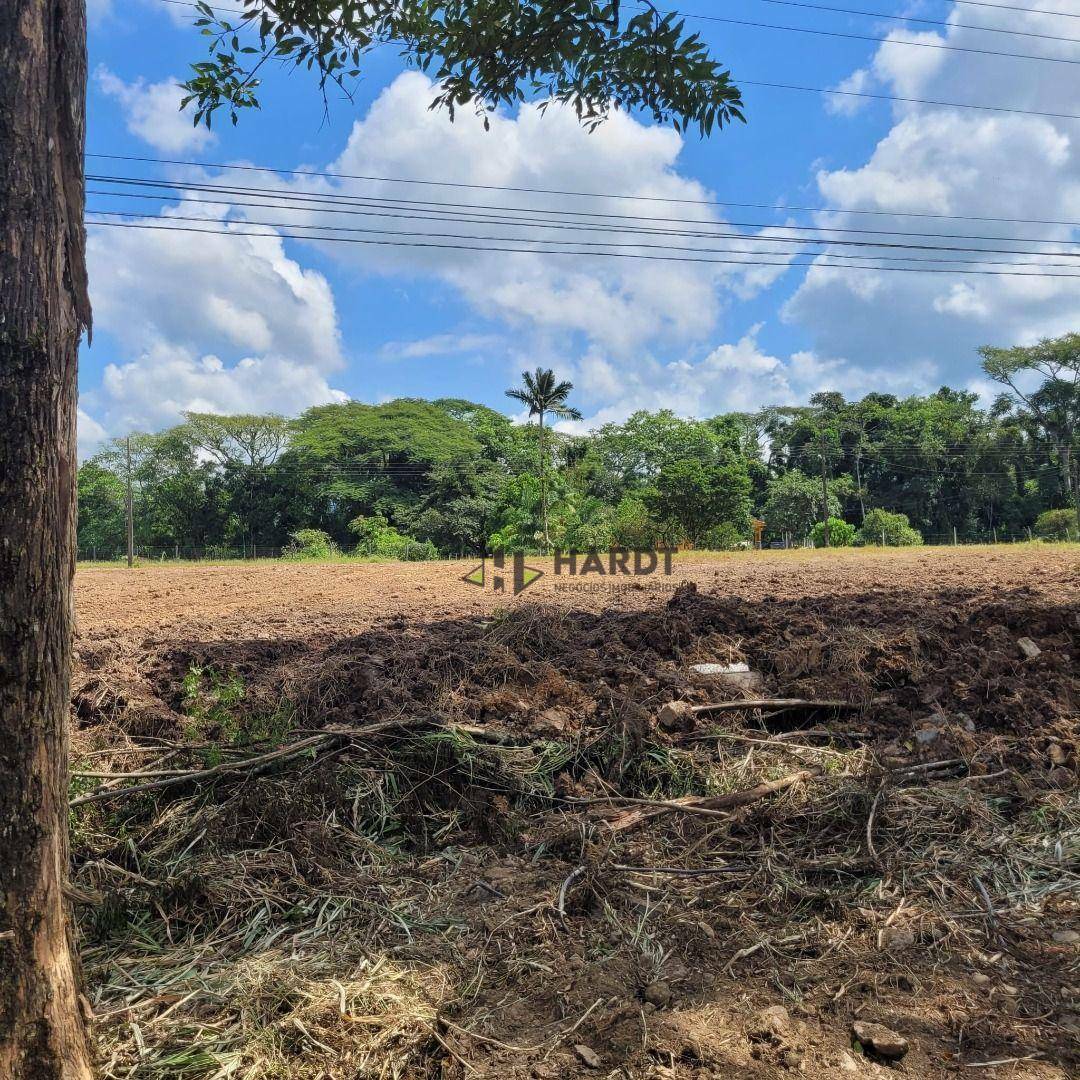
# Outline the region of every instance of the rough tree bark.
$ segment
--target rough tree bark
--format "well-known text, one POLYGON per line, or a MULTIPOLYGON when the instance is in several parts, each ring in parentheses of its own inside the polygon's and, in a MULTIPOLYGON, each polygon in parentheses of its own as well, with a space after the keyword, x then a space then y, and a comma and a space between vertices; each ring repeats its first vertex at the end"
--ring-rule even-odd
POLYGON ((0 1078, 16 1080, 88 1080, 92 1073, 64 887, 68 869, 67 736, 75 516, 77 353, 80 335, 91 324, 84 255, 83 180, 86 45, 84 0, 0 0, 0 973, 0 1078))

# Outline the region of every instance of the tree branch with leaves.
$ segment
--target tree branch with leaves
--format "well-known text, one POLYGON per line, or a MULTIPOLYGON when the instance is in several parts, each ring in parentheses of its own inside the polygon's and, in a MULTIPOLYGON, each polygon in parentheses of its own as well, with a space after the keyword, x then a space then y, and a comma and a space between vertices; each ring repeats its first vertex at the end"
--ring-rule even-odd
POLYGON ((216 113, 225 110, 234 124, 243 110, 259 107, 260 70, 269 62, 313 72, 327 106, 329 90, 336 87, 349 99, 366 57, 374 48, 397 47, 408 64, 430 75, 438 86, 431 108, 447 110, 452 120, 459 108, 471 105, 487 125, 491 111, 532 99, 569 105, 590 130, 604 120, 613 108, 646 112, 656 122, 685 130, 696 126, 702 135, 744 116, 740 92, 727 70, 713 59, 699 34, 686 32, 685 20, 673 12, 662 13, 651 5, 629 16, 617 0, 245 0, 239 14, 226 19, 207 2, 198 2, 196 24, 208 41, 208 57, 194 64, 183 105, 195 102, 194 123, 210 126, 216 113))

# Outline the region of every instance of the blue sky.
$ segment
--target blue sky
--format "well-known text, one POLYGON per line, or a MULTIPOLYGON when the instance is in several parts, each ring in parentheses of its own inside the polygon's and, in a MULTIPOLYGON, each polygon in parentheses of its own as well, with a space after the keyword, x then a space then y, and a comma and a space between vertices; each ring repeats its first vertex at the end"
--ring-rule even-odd
MULTIPOLYGON (((454 123, 427 110, 432 88, 388 49, 371 55, 354 101, 332 101, 328 120, 310 77, 270 70, 261 93, 264 108, 208 135, 177 114, 180 80, 204 47, 186 6, 159 0, 90 0, 89 153, 106 154, 697 200, 829 208, 830 214, 667 202, 636 203, 409 186, 88 158, 89 174, 166 179, 178 185, 170 202, 90 195, 89 207, 132 214, 127 224, 154 224, 157 216, 206 218, 204 233, 91 226, 90 261, 96 335, 82 355, 80 436, 84 454, 108 435, 167 426, 185 409, 299 412, 310 404, 347 397, 374 402, 401 395, 467 397, 513 412, 503 393, 523 367, 552 366, 573 380, 586 425, 622 419, 636 408, 670 407, 689 416, 804 399, 815 390, 922 392, 946 383, 986 392, 974 350, 980 343, 1011 344, 1077 328, 1080 281, 1024 277, 839 271, 826 265, 735 267, 547 255, 435 251, 296 241, 245 220, 358 226, 356 215, 228 209, 203 203, 195 185, 260 185, 281 193, 428 199, 627 214, 706 222, 742 237, 735 249, 799 252, 773 242, 771 228, 792 224, 1022 237, 1038 243, 1075 239, 1069 226, 1029 224, 1026 220, 1080 221, 1080 174, 1074 149, 1078 122, 744 87, 749 122, 699 140, 618 115, 591 137, 560 111, 503 113, 488 134, 467 114, 454 123), (1012 224, 894 216, 926 213, 1026 219, 1012 224), (212 236, 227 228, 260 236, 212 236)), ((949 20, 946 28, 798 9, 753 0, 695 1, 694 13, 892 38, 889 44, 787 33, 700 20, 693 24, 737 78, 1075 113, 1080 95, 1070 66, 897 44, 900 40, 1080 58, 1080 44, 982 32, 975 25, 1080 38, 1080 19, 940 3, 867 5, 874 10, 949 20)), ((367 216, 361 223, 462 233, 462 226, 410 224, 367 216)), ((1080 11, 1080 0, 1047 0, 1049 12, 1080 11)), ((115 182, 91 182, 90 191, 131 191, 115 182)), ((485 235, 491 225, 465 225, 469 235, 485 235)))

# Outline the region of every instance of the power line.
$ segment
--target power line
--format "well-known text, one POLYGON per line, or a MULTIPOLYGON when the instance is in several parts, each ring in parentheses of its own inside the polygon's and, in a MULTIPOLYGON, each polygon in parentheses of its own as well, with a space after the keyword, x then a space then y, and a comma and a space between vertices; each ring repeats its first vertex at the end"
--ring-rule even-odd
POLYGON ((1024 109, 1012 107, 945 101, 937 99, 928 99, 855 91, 813 87, 782 83, 741 79, 736 79, 737 83, 741 86, 747 85, 836 96, 853 97, 882 101, 933 106, 947 108, 954 108, 1057 119, 1080 120, 1080 114, 1065 113, 1052 111, 1024 109))
MULTIPOLYGON (((128 222, 105 221, 91 223, 103 227, 198 233, 225 236, 248 236, 342 243, 390 247, 537 254, 533 249, 482 246, 462 243, 438 243, 430 241, 397 241, 335 236, 315 238, 298 234, 250 232, 234 229, 202 229, 189 226, 173 226, 128 222)), ((821 265, 788 261, 758 261, 641 254, 637 252, 550 250, 543 254, 582 257, 620 258, 652 261, 757 267, 774 266, 780 267, 821 265)), ((889 267, 850 265, 839 266, 831 265, 825 268, 833 271, 868 270, 876 272, 1054 278, 1080 278, 1080 274, 960 269, 926 269, 911 267, 889 267)))
MULTIPOLYGON (((213 219, 222 225, 241 224, 278 229, 301 229, 335 233, 360 233, 382 235, 415 236, 489 242, 573 245, 584 247, 655 249, 689 252, 718 253, 748 255, 782 255, 788 252, 752 250, 733 248, 683 247, 672 244, 654 244, 638 241, 623 243, 612 241, 590 241, 448 233, 442 232, 431 233, 415 229, 390 230, 386 229, 253 220, 246 218, 239 221, 232 219, 213 219)), ((1014 260, 996 260, 944 258, 924 258, 916 256, 889 256, 868 252, 845 254, 805 250, 807 245, 796 239, 745 236, 741 234, 727 234, 727 238, 734 238, 752 243, 755 239, 774 240, 797 247, 790 255, 807 254, 836 259, 871 259, 889 262, 929 262, 955 264, 1027 266, 1067 266, 1075 264, 1046 262, 1018 262, 1014 260)), ((852 241, 837 241, 834 243, 862 247, 901 247, 924 251, 958 251, 964 253, 1019 254, 1042 254, 1011 249, 996 249, 919 245, 862 244, 852 241)), ((153 219, 163 221, 209 222, 207 217, 171 214, 153 219)), ((131 218, 130 212, 88 208, 87 213, 101 216, 131 218)), ((1080 251, 1063 256, 1058 253, 1048 253, 1058 257, 1080 258, 1080 251)), ((807 244, 829 245, 829 241, 811 240, 807 244)), ((291 207, 278 207, 287 210, 300 209, 291 207)), ((544 226, 557 229, 565 226, 544 226)), ((315 241, 321 237, 308 237, 315 241)), ((237 204, 242 207, 253 204, 237 204)))
MULTIPOLYGON (((1023 224, 1057 225, 1080 228, 1080 222, 904 211, 879 211, 830 207, 743 202, 731 200, 700 200, 674 197, 630 195, 620 193, 570 190, 356 174, 319 170, 292 169, 269 166, 246 165, 119 154, 87 153, 86 158, 202 168, 384 183, 571 197, 668 204, 764 209, 782 212, 841 213, 855 215, 976 221, 1023 224)), ((1069 114, 1067 118, 1080 120, 1080 114, 1069 114)), ((784 84, 761 83, 754 85, 779 86, 784 84)), ((896 101, 884 95, 870 95, 896 101)), ((787 87, 793 89, 812 89, 797 87, 787 87)))
MULTIPOLYGON (((599 231, 595 218, 605 225, 609 222, 661 222, 667 225, 704 225, 712 228, 733 227, 767 229, 773 232, 838 234, 864 236, 907 237, 941 240, 971 240, 1045 245, 1051 243, 1077 245, 1079 241, 1057 241, 1015 236, 929 232, 914 230, 853 228, 836 226, 780 225, 767 222, 732 221, 717 222, 709 219, 683 219, 652 215, 633 215, 594 211, 581 211, 399 198, 382 199, 370 196, 347 196, 310 192, 294 192, 281 189, 157 180, 89 174, 86 180, 135 187, 261 197, 266 196, 297 203, 313 203, 317 206, 373 207, 387 211, 414 210, 424 214, 442 213, 448 211, 492 211, 497 214, 542 216, 542 224, 548 228, 552 224, 543 218, 563 218, 580 227, 599 231)), ((519 224, 521 219, 483 214, 491 223, 519 224)), ((630 225, 627 231, 644 233, 649 226, 630 225)), ((665 231, 663 235, 688 235, 684 230, 665 231)), ((1065 252, 1016 252, 1023 254, 1072 254, 1065 252)), ((720 236, 716 232, 691 235, 720 236)), ((834 244, 851 243, 847 241, 830 240, 834 244)), ((757 235, 758 241, 772 238, 757 235)))
POLYGON ((995 3, 988 0, 952 0, 956 5, 971 6, 1001 10, 1013 11, 1028 14, 1034 14, 1057 17, 1080 18, 1080 13, 1036 10, 1029 7, 1000 3, 995 3))
POLYGON ((909 41, 849 32, 782 25, 717 16, 695 15, 694 18, 724 24, 812 35, 873 42, 890 45, 927 48, 944 51, 951 51, 979 55, 1073 65, 1080 64, 1080 58, 1069 58, 983 49, 974 47, 953 45, 940 42, 909 41))
MULTIPOLYGON (((902 15, 805 2, 805 0, 758 0, 758 2, 782 6, 834 13, 840 13, 903 22, 911 22, 948 28, 964 29, 1040 39, 1073 44, 1080 44, 1080 38, 1065 37, 1058 35, 998 27, 990 27, 908 15, 902 15)), ((705 16, 690 15, 694 18, 709 18, 705 16)))

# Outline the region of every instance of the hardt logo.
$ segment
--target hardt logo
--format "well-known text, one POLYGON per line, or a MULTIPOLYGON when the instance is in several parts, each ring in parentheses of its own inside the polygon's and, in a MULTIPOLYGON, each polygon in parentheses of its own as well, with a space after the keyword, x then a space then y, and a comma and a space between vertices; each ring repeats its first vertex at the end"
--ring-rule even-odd
MULTIPOLYGON (((614 548, 604 553, 593 551, 583 555, 558 551, 554 552, 554 573, 557 577, 565 575, 572 578, 629 576, 634 577, 650 576, 658 571, 662 563, 662 574, 670 576, 672 572, 672 558, 676 549, 634 550, 614 548)), ((482 587, 490 586, 496 593, 507 592, 507 567, 509 563, 513 595, 518 595, 544 575, 544 571, 526 565, 524 555, 519 553, 509 556, 497 551, 489 560, 486 556, 481 564, 462 578, 464 582, 482 587)))
MULTIPOLYGON (((507 558, 503 552, 496 552, 489 560, 486 556, 479 566, 462 577, 464 582, 482 587, 490 586, 496 593, 505 593, 507 584, 506 569, 507 558), (490 574, 488 568, 489 561, 491 565, 490 574)), ((517 596, 543 575, 542 571, 526 566, 524 554, 516 553, 510 558, 512 587, 513 595, 517 596)))

